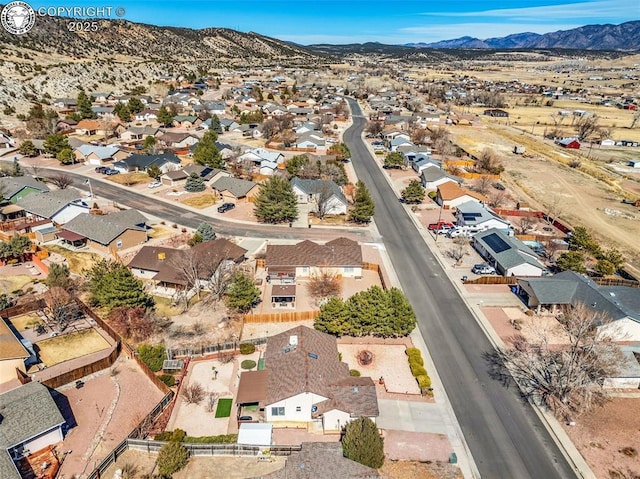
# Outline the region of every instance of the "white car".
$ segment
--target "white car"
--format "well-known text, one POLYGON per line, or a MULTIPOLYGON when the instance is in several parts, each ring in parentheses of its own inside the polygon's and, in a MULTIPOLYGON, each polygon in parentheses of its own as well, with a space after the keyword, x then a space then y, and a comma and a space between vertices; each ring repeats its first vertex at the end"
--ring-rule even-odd
POLYGON ((155 181, 148 184, 148 188, 156 188, 162 186, 162 183, 159 181, 155 181))

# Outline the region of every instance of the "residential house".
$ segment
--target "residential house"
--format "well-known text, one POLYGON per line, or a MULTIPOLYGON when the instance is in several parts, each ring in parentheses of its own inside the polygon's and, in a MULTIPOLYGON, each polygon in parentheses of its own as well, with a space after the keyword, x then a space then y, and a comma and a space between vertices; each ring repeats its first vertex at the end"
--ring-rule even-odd
POLYGON ((450 181, 442 184, 437 187, 436 202, 445 209, 450 209, 468 201, 473 201, 485 203, 488 203, 488 198, 483 195, 466 189, 461 187, 454 181, 450 181))
POLYGON ((89 95, 89 97, 93 99, 94 102, 105 104, 103 103, 115 103, 117 99, 116 97, 113 93, 99 92, 94 92, 89 95))
POLYGON ((482 231, 494 228, 502 231, 508 235, 512 234, 512 227, 509 221, 502 218, 496 213, 485 205, 474 201, 468 201, 457 206, 456 219, 456 226, 467 227, 482 231))
POLYGON ((12 137, 7 134, 0 131, 0 149, 9 149, 15 147, 15 141, 12 137))
POLYGON ((52 105, 54 108, 70 110, 75 110, 77 106, 77 98, 58 98, 52 101, 52 105))
POLYGON ((96 135, 105 137, 112 136, 118 125, 111 122, 106 122, 99 120, 87 119, 83 119, 76 125, 76 133, 80 135, 91 136, 96 135))
POLYGON ((199 276, 201 282, 200 286, 205 288, 212 275, 217 273, 219 265, 241 264, 246 258, 247 250, 225 239, 216 239, 212 241, 201 242, 188 250, 153 246, 143 246, 127 266, 131 269, 133 275, 141 279, 152 280, 156 284, 155 293, 160 295, 173 297, 177 292, 184 291, 188 283, 188 279, 180 265, 187 263, 190 254, 196 255, 199 260, 211 267, 201 268, 199 276))
POLYGON ((190 129, 199 125, 202 121, 201 119, 195 116, 181 116, 179 115, 174 117, 173 124, 176 128, 190 129))
POLYGON ((198 143, 198 138, 187 133, 171 132, 164 132, 158 139, 161 143, 170 148, 179 149, 183 149, 188 148, 198 143))
POLYGON ((580 141, 576 138, 564 138, 562 139, 557 141, 557 144, 565 148, 570 149, 580 149, 581 143, 580 145, 580 141))
POLYGON ((230 177, 221 177, 212 183, 211 188, 218 193, 224 202, 236 203, 251 202, 257 194, 259 190, 259 185, 255 182, 228 176, 230 177))
POLYGON ((267 160, 279 164, 284 163, 284 156, 281 152, 267 150, 262 148, 253 148, 246 150, 243 154, 238 157, 238 161, 241 162, 247 160, 251 161, 259 165, 263 160, 267 160))
POLYGON ((25 360, 30 357, 30 353, 2 317, 0 319, 0 343, 2 346, 0 349, 0 385, 13 382, 17 382, 18 377, 16 369, 26 374, 25 360))
POLYGON ((139 171, 146 171, 147 168, 153 164, 157 165, 162 173, 179 169, 182 161, 173 153, 162 153, 164 154, 150 155, 146 155, 134 154, 120 161, 114 162, 112 166, 115 169, 123 173, 139 171))
POLYGON ((269 160, 262 160, 259 166, 259 170, 258 170, 260 175, 269 176, 273 175, 276 171, 278 168, 278 164, 269 160))
POLYGON ((73 150, 77 161, 92 165, 103 165, 115 161, 121 160, 128 157, 131 154, 118 148, 119 147, 111 146, 96 146, 89 144, 85 144, 73 150))
POLYGON ((129 248, 146 242, 148 238, 147 233, 148 228, 146 224, 147 219, 138 210, 130 209, 107 215, 80 214, 64 225, 57 236, 73 246, 88 246, 106 252, 129 248))
POLYGON ((168 171, 160 176, 160 180, 163 185, 172 186, 183 186, 189 176, 184 169, 168 171))
POLYGON ((639 168, 640 170, 640 159, 634 159, 628 161, 627 166, 634 168, 639 168))
POLYGON ((447 182, 453 182, 459 185, 461 185, 463 181, 461 178, 451 175, 439 168, 427 167, 421 169, 420 178, 423 187, 427 190, 437 190, 437 187, 447 182))
POLYGON ((627 286, 601 286, 591 278, 572 271, 565 271, 554 275, 541 278, 522 278, 518 280, 518 293, 529 308, 536 309, 538 313, 544 308, 555 313, 556 309, 583 304, 597 312, 603 313, 612 320, 612 325, 615 329, 611 332, 619 336, 619 341, 630 342, 640 341, 640 296, 638 288, 627 286))
POLYGON ((63 441, 63 428, 65 421, 47 387, 35 380, 0 395, 0 406, 2 417, 0 424, 0 476, 4 479, 18 479, 22 477, 16 466, 16 461, 63 441))
POLYGON ((312 149, 325 148, 325 142, 324 137, 320 134, 310 132, 308 133, 304 133, 299 136, 296 141, 296 147, 299 148, 312 149))
POLYGON ((112 106, 97 106, 93 105, 91 109, 95 116, 99 118, 112 117, 114 114, 115 108, 112 106))
POLYGON ((432 169, 439 170, 442 168, 442 163, 438 160, 434 159, 430 154, 420 154, 415 156, 413 161, 410 162, 411 167, 414 171, 420 175, 424 171, 428 169, 432 169))
POLYGON ((340 187, 333 180, 324 180, 302 179, 295 177, 291 179, 291 186, 297 198, 297 203, 302 204, 315 203, 317 212, 319 198, 323 203, 324 214, 346 214, 348 203, 346 198, 340 187))
POLYGON ((622 367, 614 374, 604 379, 602 387, 606 388, 627 389, 640 390, 640 346, 634 345, 620 345, 618 347, 624 359, 622 367))
POLYGON ((357 242, 344 238, 338 238, 323 244, 319 244, 309 240, 292 245, 280 245, 268 244, 266 254, 265 265, 268 277, 272 280, 281 280, 287 282, 294 282, 297 277, 308 277, 322 273, 323 271, 343 277, 349 277, 353 278, 362 276, 363 263, 361 246, 357 242))
POLYGON ((0 189, 5 200, 9 201, 11 203, 16 203, 30 194, 48 192, 49 190, 48 186, 43 182, 35 179, 34 177, 25 175, 20 177, 0 177, 0 189))
POLYGON ((318 124, 309 122, 304 122, 306 123, 302 123, 299 127, 294 128, 294 132, 298 135, 300 135, 320 130, 320 126, 318 124))
POLYGON ((64 133, 70 133, 75 131, 77 126, 78 122, 72 119, 60 119, 56 124, 56 131, 64 133))
POLYGON ((206 182, 214 182, 220 178, 225 177, 231 177, 232 175, 228 171, 196 164, 191 164, 184 167, 183 170, 188 176, 194 173, 201 177, 206 182))
POLYGON ((145 139, 146 137, 151 136, 156 137, 160 133, 159 129, 148 125, 144 126, 131 126, 120 134, 120 139, 126 141, 140 141, 145 139))
POLYGON ((403 135, 399 135, 389 141, 389 147, 390 151, 395 152, 400 147, 410 147, 414 146, 413 142, 409 139, 408 139, 403 135))
POLYGON ((236 120, 225 118, 220 118, 220 122, 222 127, 225 131, 233 131, 240 127, 240 124, 235 121, 236 120))
POLYGON ((540 263, 536 254, 533 250, 516 238, 509 236, 499 229, 494 228, 475 234, 472 238, 472 244, 482 257, 486 259, 488 263, 495 267, 496 272, 504 276, 540 276, 547 271, 546 267, 540 263))
POLYGON ((509 117, 509 113, 504 110, 500 109, 486 109, 488 110, 484 110, 483 115, 486 116, 502 118, 507 118, 509 117))
POLYGON ((136 114, 135 115, 135 121, 140 122, 144 122, 157 121, 157 116, 158 110, 146 109, 136 114))
POLYGON ((309 426, 315 422, 326 433, 338 433, 349 420, 364 416, 375 420, 379 413, 375 385, 370 377, 350 377, 348 365, 340 360, 335 337, 304 326, 299 326, 268 338, 265 354, 265 366, 263 370, 241 373, 236 401, 239 416, 245 415, 244 408, 257 406, 257 415, 263 415, 265 421, 274 425, 292 425, 309 426))
POLYGON ((24 209, 27 217, 40 220, 51 220, 57 224, 64 224, 81 214, 88 213, 90 209, 89 205, 82 199, 82 194, 74 189, 66 189, 47 192, 37 193, 32 193, 18 201, 16 204, 24 209))

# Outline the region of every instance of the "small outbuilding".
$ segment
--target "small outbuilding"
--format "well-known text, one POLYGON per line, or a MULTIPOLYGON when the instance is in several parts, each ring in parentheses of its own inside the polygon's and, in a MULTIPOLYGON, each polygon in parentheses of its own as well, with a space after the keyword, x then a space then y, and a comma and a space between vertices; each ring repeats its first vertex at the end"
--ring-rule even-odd
POLYGON ((241 423, 239 429, 237 442, 239 445, 262 446, 270 446, 272 443, 272 437, 273 425, 265 423, 241 423))

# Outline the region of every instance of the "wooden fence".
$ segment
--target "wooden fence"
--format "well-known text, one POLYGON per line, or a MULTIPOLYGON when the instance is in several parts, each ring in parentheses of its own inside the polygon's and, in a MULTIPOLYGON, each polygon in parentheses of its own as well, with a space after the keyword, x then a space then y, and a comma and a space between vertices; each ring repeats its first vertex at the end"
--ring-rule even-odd
POLYGON ((312 311, 297 311, 285 312, 248 314, 244 316, 244 321, 247 323, 267 323, 274 322, 272 323, 298 321, 311 320, 315 320, 320 313, 319 309, 312 311))
POLYGON ((106 357, 96 361, 79 367, 63 373, 41 382, 43 384, 51 389, 55 389, 64 385, 80 379, 84 377, 107 368, 113 365, 119 356, 121 349, 119 341, 113 348, 110 354, 106 357))
POLYGON ((40 310, 46 308, 46 303, 43 299, 40 299, 27 303, 11 307, 5 309, 0 311, 0 317, 7 319, 34 311, 40 310))
POLYGON ((603 286, 625 286, 629 287, 640 288, 640 282, 632 280, 625 279, 619 278, 592 278, 598 285, 603 286))
POLYGON ((464 280, 464 284, 486 284, 484 285, 493 284, 499 284, 514 285, 518 283, 518 278, 514 276, 502 277, 504 276, 482 276, 472 280, 470 279, 464 280))
POLYGON ((382 268, 376 263, 372 263, 364 262, 362 268, 364 270, 376 271, 378 274, 381 285, 383 290, 387 290, 387 282, 384 276, 384 273, 382 268))

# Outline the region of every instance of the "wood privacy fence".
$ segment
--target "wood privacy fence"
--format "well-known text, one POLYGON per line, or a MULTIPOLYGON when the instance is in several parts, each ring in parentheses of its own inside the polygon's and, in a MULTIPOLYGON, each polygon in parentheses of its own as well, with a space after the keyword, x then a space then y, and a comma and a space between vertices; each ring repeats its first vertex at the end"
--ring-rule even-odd
POLYGON ((271 323, 288 322, 310 320, 315 320, 321 312, 318 309, 313 311, 297 311, 285 312, 248 314, 244 316, 244 321, 247 323, 271 323))
POLYGON ((596 283, 601 286, 625 286, 629 287, 640 288, 640 282, 636 281, 619 278, 592 278, 596 283))
POLYGON ((40 310, 46 308, 46 303, 43 299, 40 299, 27 303, 11 307, 5 309, 0 311, 0 317, 7 319, 34 311, 40 310))
POLYGON ((504 276, 482 276, 472 280, 470 279, 464 280, 464 284, 486 284, 484 285, 493 284, 499 284, 514 285, 518 283, 518 278, 514 276, 502 277, 504 276))
POLYGON ((108 356, 96 361, 65 372, 49 379, 42 381, 42 384, 52 389, 55 389, 64 385, 80 379, 84 377, 110 367, 116 362, 121 350, 121 344, 119 341, 113 348, 111 352, 108 356))
POLYGON ((376 271, 378 274, 381 284, 383 290, 387 290, 388 289, 386 280, 384 276, 384 273, 381 267, 376 263, 372 263, 364 262, 362 266, 363 270, 367 270, 376 271))

